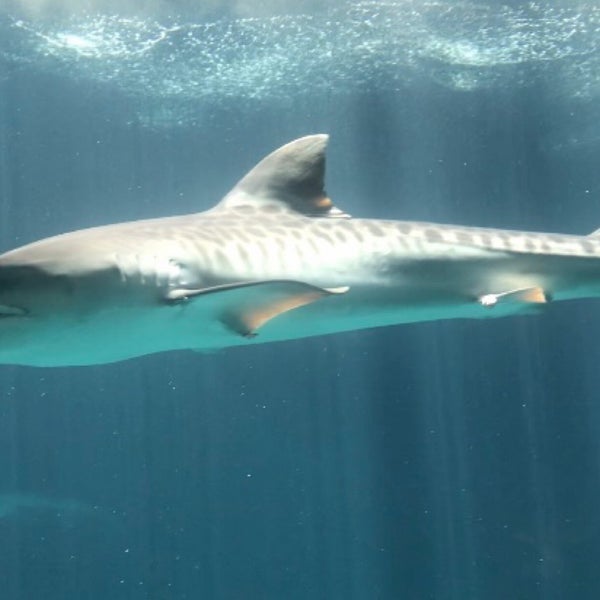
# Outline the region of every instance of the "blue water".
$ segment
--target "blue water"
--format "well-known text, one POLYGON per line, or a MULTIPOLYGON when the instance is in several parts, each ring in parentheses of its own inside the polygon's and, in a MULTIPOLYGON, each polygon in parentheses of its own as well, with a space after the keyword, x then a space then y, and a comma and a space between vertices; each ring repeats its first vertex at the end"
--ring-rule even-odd
MULTIPOLYGON (((600 306, 591 301, 551 305, 544 314, 503 320, 427 323, 206 354, 179 352, 97 367, 48 369, 0 366, 0 599, 5 600, 120 599, 526 600, 600 597, 600 395, 600 306)), ((97 0, 88 14, 73 11, 74 4, 9 1, 0 10, 0 250, 84 226, 203 210, 213 205, 261 156, 296 136, 323 131, 331 134, 326 187, 337 205, 354 215, 584 234, 600 227, 600 10, 591 3, 408 2, 404 1, 283 4, 212 3, 209 10, 155 3, 152 10, 97 0)))

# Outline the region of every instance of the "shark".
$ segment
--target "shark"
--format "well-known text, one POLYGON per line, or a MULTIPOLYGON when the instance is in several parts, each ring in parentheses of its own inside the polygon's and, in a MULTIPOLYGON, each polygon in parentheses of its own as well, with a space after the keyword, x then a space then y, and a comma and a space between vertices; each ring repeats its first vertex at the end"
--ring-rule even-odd
POLYGON ((537 312, 553 301, 600 296, 600 231, 583 236, 480 228, 407 221, 353 218, 335 205, 325 191, 325 158, 328 135, 317 134, 299 138, 275 150, 248 172, 213 208, 196 214, 149 219, 88 228, 37 241, 0 255, 0 363, 46 367, 103 364, 161 352, 187 349, 205 351, 414 322, 444 319, 497 317, 537 312))
POLYGON ((22 492, 0 492, 0 522, 20 516, 46 516, 53 515, 59 518, 66 518, 69 523, 75 518, 83 518, 95 515, 98 516, 101 512, 98 506, 92 506, 71 498, 59 498, 22 492))

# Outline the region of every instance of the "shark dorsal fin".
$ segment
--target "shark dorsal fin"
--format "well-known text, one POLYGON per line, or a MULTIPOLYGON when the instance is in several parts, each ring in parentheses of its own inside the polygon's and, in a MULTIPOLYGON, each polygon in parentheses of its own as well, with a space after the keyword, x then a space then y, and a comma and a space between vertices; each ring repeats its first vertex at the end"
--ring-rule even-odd
POLYGON ((310 217, 350 217, 333 205, 324 190, 325 160, 325 151, 329 135, 317 134, 297 139, 272 152, 247 173, 216 207, 220 210, 230 209, 252 211, 258 209, 273 212, 277 209, 296 212, 310 217))

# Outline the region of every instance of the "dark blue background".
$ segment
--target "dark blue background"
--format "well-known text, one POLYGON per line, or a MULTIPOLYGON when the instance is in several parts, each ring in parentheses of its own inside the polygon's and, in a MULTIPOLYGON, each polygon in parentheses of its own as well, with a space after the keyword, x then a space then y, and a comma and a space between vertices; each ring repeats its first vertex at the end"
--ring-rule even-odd
MULTIPOLYGON (((2 599, 298 599, 550 599, 599 597, 600 489, 599 307, 593 301, 554 305, 542 316, 504 320, 427 323, 206 354, 174 353, 97 367, 65 369, 0 368, 0 586, 2 599)), ((351 95, 290 98, 285 102, 231 100, 205 107, 202 125, 151 130, 136 123, 130 99, 109 87, 45 73, 32 67, 13 71, 0 86, 0 245, 2 250, 55 233, 91 225, 209 209, 261 156, 296 136, 323 131, 331 133, 326 187, 337 205, 356 215, 586 234, 600 225, 598 149, 594 143, 567 143, 571 121, 598 109, 593 99, 551 100, 543 83, 454 93, 428 80, 415 81, 395 91, 365 88, 351 95)))

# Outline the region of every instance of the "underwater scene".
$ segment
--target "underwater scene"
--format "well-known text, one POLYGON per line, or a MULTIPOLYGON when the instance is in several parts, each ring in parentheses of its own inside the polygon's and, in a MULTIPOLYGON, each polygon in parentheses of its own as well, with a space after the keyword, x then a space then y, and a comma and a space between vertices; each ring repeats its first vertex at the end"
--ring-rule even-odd
POLYGON ((530 600, 595 599, 600 597, 600 177, 600 4, 590 1, 448 0, 0 0, 0 600, 530 600))

